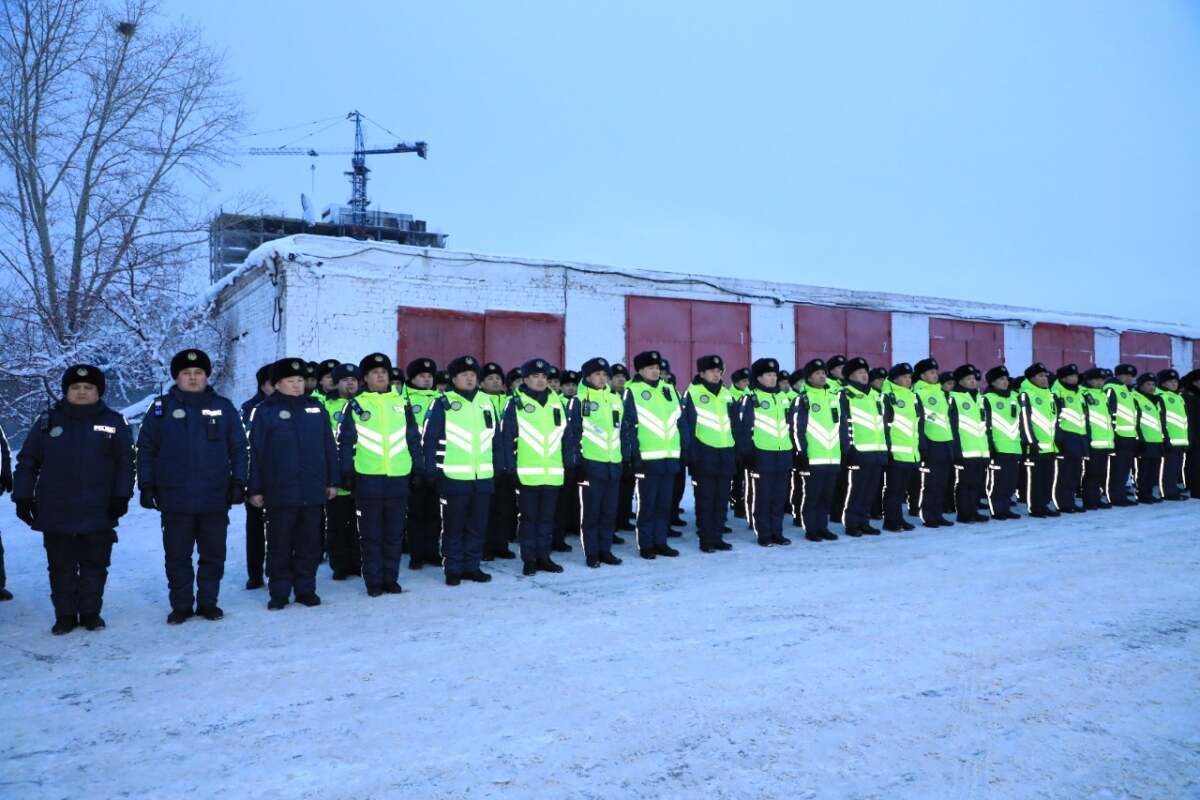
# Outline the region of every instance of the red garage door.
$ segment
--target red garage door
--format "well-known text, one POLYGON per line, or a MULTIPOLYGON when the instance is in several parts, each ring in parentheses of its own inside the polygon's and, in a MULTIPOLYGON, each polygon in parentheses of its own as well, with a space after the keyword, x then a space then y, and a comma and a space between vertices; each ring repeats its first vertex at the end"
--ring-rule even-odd
POLYGON ((540 356, 560 365, 563 357, 563 316, 492 310, 481 313, 402 307, 398 310, 398 331, 397 354, 398 365, 402 367, 418 357, 431 357, 443 369, 451 359, 464 355, 496 361, 505 369, 516 367, 530 358, 540 356))
POLYGON ((891 312, 796 305, 795 309, 796 369, 802 368, 805 363, 815 358, 826 360, 832 355, 843 354, 850 358, 858 356, 865 358, 872 367, 891 367, 891 312))
POLYGON ((668 359, 680 385, 685 387, 695 373, 695 360, 703 355, 718 354, 725 360, 728 372, 750 364, 750 310, 747 304, 634 296, 627 296, 626 301, 627 350, 628 367, 633 368, 633 356, 642 351, 657 350, 668 359))
POLYGON ((1004 330, 1002 324, 937 318, 931 318, 929 322, 930 336, 930 355, 937 360, 943 370, 952 370, 961 365, 970 363, 985 372, 995 366, 1004 364, 1004 330))
POLYGON ((1153 373, 1171 366, 1172 357, 1170 335, 1127 331, 1120 334, 1120 346, 1121 360, 1136 366, 1140 372, 1149 372, 1153 373))
POLYGON ((1093 327, 1042 323, 1036 323, 1033 332, 1033 355, 1034 361, 1042 362, 1047 368, 1053 371, 1069 363, 1075 363, 1081 371, 1095 366, 1095 346, 1094 331, 1093 327))

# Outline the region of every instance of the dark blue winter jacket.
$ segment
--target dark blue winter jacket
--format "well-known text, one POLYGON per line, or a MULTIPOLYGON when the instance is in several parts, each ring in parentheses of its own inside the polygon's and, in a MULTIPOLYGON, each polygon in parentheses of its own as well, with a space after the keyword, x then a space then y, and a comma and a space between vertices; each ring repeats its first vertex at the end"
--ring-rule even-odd
POLYGON ((339 484, 338 458, 330 420, 324 407, 316 400, 307 396, 293 397, 276 392, 259 404, 252 413, 250 431, 250 478, 247 490, 249 496, 264 495, 266 507, 323 505, 326 501, 326 488, 339 484))
POLYGON ((138 436, 137 466, 140 491, 153 493, 159 510, 174 513, 206 513, 226 510, 229 485, 234 482, 245 484, 247 480, 247 442, 240 416, 232 403, 209 387, 202 392, 185 392, 174 386, 149 407, 138 436))
POLYGON ((40 416, 26 438, 17 459, 13 500, 34 499, 38 507, 34 530, 58 534, 97 533, 114 528, 118 521, 108 515, 112 498, 130 498, 133 492, 134 476, 134 451, 131 431, 123 416, 100 402, 90 405, 74 405, 62 401, 40 416))
POLYGON ((259 389, 254 396, 243 402, 240 408, 243 425, 248 430, 251 417, 254 409, 266 399, 267 395, 259 389))

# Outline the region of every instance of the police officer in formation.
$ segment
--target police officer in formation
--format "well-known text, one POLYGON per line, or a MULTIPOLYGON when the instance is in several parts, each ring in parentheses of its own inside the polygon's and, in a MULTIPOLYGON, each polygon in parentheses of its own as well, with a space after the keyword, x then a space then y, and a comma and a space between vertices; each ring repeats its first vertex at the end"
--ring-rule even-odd
POLYGON ((211 359, 205 352, 191 348, 174 355, 169 368, 176 385, 152 402, 138 434, 137 445, 137 471, 140 506, 160 512, 170 608, 167 623, 176 626, 197 615, 214 622, 224 615, 217 603, 225 563, 229 508, 245 501, 248 476, 247 442, 238 411, 228 399, 216 393, 207 381, 212 371, 211 359), (198 554, 198 565, 193 573, 192 550, 198 554))
POLYGON ((47 557, 52 602, 56 619, 51 631, 57 635, 69 633, 79 625, 92 632, 107 626, 100 613, 118 521, 126 514, 134 486, 134 449, 131 431, 123 416, 105 405, 102 399, 105 389, 105 375, 94 365, 80 364, 67 368, 61 382, 63 399, 41 415, 30 430, 19 453, 13 480, 13 497, 19 519, 42 534, 47 557))
POLYGON ((577 478, 581 509, 581 544, 587 566, 595 569, 602 564, 619 565, 623 561, 612 553, 620 503, 619 496, 623 473, 630 457, 630 442, 622 435, 624 408, 621 396, 610 389, 611 367, 605 358, 597 357, 584 362, 581 372, 582 382, 569 407, 569 424, 577 433, 573 440, 579 447, 577 478))
POLYGON ((676 506, 674 502, 674 483, 687 456, 683 451, 684 444, 688 441, 679 398, 673 387, 663 379, 663 359, 658 351, 644 351, 634 357, 634 366, 637 373, 626 385, 623 422, 624 434, 630 442, 630 455, 636 481, 637 515, 636 538, 641 558, 652 560, 658 556, 675 557, 680 553, 667 544, 669 528, 676 506))
MULTIPOLYGON (((633 475, 637 508, 637 544, 643 559, 679 555, 667 542, 678 507, 675 484, 685 466, 693 478, 699 548, 706 553, 732 548, 723 536, 736 471, 742 471, 745 511, 759 545, 790 545, 781 528, 788 506, 809 542, 837 540, 828 523, 838 510, 848 536, 880 533, 868 521, 882 515, 887 532, 913 530, 903 514, 904 496, 928 529, 954 524, 943 516, 948 493, 961 523, 995 520, 1017 519, 1012 496, 1020 493, 1035 518, 1199 496, 1190 450, 1200 437, 1200 369, 1181 378, 1174 369, 1138 375, 1134 366, 1049 369, 1040 362, 1028 366, 1017 390, 1003 365, 982 372, 966 363, 946 375, 933 358, 872 371, 863 358, 812 359, 781 388, 779 361, 762 357, 724 384, 725 362, 716 354, 698 358, 695 377, 681 399, 657 350, 638 353, 635 378, 626 382, 623 366, 592 357, 577 374, 535 357, 507 377, 499 365, 459 356, 441 376, 431 358, 414 359, 402 373, 381 353, 370 354, 358 364, 283 358, 257 372, 258 392, 238 410, 210 387, 211 359, 191 348, 171 361, 172 389, 150 403, 134 450, 126 420, 103 404, 104 374, 92 365, 75 365, 63 374, 63 399, 38 419, 22 446, 13 475, 7 440, 0 430, 0 492, 12 490, 18 518, 43 533, 56 618, 53 633, 105 627, 100 610, 117 522, 126 512, 137 472, 141 506, 161 512, 171 625, 198 615, 216 621, 230 506, 247 503, 247 589, 261 586, 265 558, 271 609, 321 603, 315 587, 325 517, 335 579, 361 572, 369 597, 401 593, 398 575, 406 534, 414 568, 441 562, 447 585, 491 580, 479 562, 502 555, 518 527, 524 575, 562 572, 549 555, 564 535, 563 508, 576 512, 586 565, 621 564, 613 551, 626 511, 621 485, 633 475), (513 494, 511 508, 495 501, 497 475, 513 494)), ((0 600, 5 599, 3 553, 0 546, 0 600)))
MULTIPOLYGON (((11 492, 13 488, 13 481, 10 446, 2 427, 0 427, 0 496, 7 492, 11 492)), ((4 554, 2 538, 0 539, 0 601, 5 601, 13 599, 13 595, 6 587, 6 576, 4 562, 4 554)))
POLYGON ((324 504, 335 497, 340 480, 338 455, 328 414, 322 403, 305 393, 309 365, 297 358, 283 358, 274 364, 269 373, 275 391, 252 411, 250 428, 250 465, 248 495, 251 505, 264 509, 267 535, 267 571, 270 611, 286 608, 294 594, 297 603, 309 607, 321 604, 316 591, 316 573, 320 560, 324 504))
POLYGON ((700 552, 709 553, 732 548, 723 539, 730 495, 736 463, 734 430, 738 423, 738 406, 732 393, 723 383, 724 363, 720 355, 706 355, 696 360, 697 375, 682 399, 683 418, 691 439, 686 449, 689 454, 687 468, 692 477, 695 506, 695 521, 700 552))
POLYGON ((406 528, 412 474, 425 472, 420 429, 407 397, 393 388, 390 380, 391 360, 383 353, 372 353, 360 361, 359 370, 363 377, 364 390, 351 398, 342 413, 338 433, 339 467, 343 487, 352 489, 361 549, 361 571, 369 597, 402 593, 398 577, 406 528))

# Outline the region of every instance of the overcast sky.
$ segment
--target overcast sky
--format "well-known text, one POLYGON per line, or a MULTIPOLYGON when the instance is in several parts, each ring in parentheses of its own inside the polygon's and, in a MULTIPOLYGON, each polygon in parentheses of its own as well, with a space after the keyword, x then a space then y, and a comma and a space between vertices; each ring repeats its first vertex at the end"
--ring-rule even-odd
MULTIPOLYGON (((276 3, 169 0, 168 15, 195 21, 213 45, 226 51, 233 78, 248 107, 247 131, 262 131, 328 119, 323 125, 248 137, 243 146, 352 146, 352 125, 335 119, 355 107, 403 139, 429 141, 430 158, 394 154, 370 159, 372 208, 413 213, 449 235, 449 247, 483 252, 957 297, 1193 323, 1200 318, 1200 4, 1193 2, 824 3, 576 2, 276 3)), ((219 175, 214 205, 250 192, 268 200, 267 210, 299 215, 299 193, 309 191, 315 162, 315 205, 346 201, 348 157, 249 157, 219 175)), ((397 137, 369 126, 369 146, 391 146, 397 137)))

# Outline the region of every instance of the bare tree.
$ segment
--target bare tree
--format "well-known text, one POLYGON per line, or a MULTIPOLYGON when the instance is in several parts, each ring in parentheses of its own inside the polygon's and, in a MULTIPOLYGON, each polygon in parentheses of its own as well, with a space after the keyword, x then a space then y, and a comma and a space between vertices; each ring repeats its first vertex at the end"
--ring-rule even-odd
POLYGON ((195 29, 166 23, 148 0, 129 0, 117 7, 97 0, 3 0, 0 23, 0 289, 8 289, 0 305, 0 378, 12 389, 5 399, 10 410, 22 409, 24 417, 57 391, 58 376, 69 363, 88 361, 105 368, 117 390, 125 395, 158 382, 174 346, 204 334, 208 311, 187 295, 189 271, 200 262, 198 247, 204 240, 204 216, 188 206, 181 184, 207 181, 207 170, 227 159, 229 142, 239 126, 242 112, 225 81, 223 58, 205 45, 195 29))

